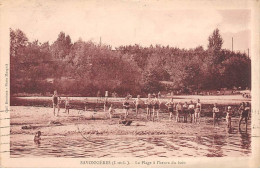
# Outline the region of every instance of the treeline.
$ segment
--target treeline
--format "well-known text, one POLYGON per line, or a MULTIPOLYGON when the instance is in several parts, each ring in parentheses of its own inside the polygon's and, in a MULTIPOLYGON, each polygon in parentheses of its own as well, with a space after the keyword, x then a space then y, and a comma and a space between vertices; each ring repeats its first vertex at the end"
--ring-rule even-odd
POLYGON ((70 37, 63 32, 59 34, 57 39, 53 44, 49 44, 49 42, 41 43, 37 40, 30 42, 24 33, 20 30, 14 30, 10 29, 10 48, 11 94, 22 93, 40 93, 44 94, 52 91, 56 89, 61 93, 69 95, 92 96, 96 96, 98 90, 103 94, 103 91, 116 92, 120 95, 125 95, 129 93, 133 95, 139 94, 143 94, 161 91, 181 91, 184 93, 190 93, 194 91, 211 90, 216 90, 222 88, 229 88, 238 87, 245 88, 251 86, 251 61, 246 54, 222 49, 223 41, 218 29, 214 30, 208 40, 209 42, 207 50, 200 46, 194 49, 181 49, 173 47, 157 45, 148 47, 143 47, 139 45, 120 46, 114 49, 109 46, 101 44, 96 44, 90 41, 86 42, 80 39, 73 43, 70 37))

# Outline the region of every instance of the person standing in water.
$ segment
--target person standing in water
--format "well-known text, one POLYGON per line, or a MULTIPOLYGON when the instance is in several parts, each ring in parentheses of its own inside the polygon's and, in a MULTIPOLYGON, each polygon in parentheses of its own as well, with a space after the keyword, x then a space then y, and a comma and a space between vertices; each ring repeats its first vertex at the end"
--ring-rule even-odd
POLYGON ((129 101, 129 97, 127 96, 125 99, 124 103, 123 101, 123 106, 125 110, 125 120, 126 118, 129 114, 130 105, 129 101))
POLYGON ((219 126, 218 118, 219 118, 218 114, 219 116, 219 108, 217 108, 217 104, 215 103, 212 111, 213 113, 213 124, 214 128, 217 122, 219 126))
POLYGON ((195 106, 192 100, 191 101, 188 108, 190 117, 191 117, 191 123, 194 122, 195 118, 194 117, 195 109, 194 111, 195 106))
POLYGON ((243 102, 240 107, 239 109, 240 111, 239 127, 239 130, 241 130, 240 125, 241 127, 241 123, 244 118, 246 126, 246 131, 247 129, 248 121, 250 109, 250 105, 249 102, 245 103, 243 102))
POLYGON ((109 112, 109 116, 111 120, 112 118, 112 117, 115 111, 112 104, 111 104, 108 111, 109 112))
POLYGON ((182 111, 182 106, 180 102, 178 102, 176 106, 176 122, 180 122, 180 115, 182 111))
POLYGON ((66 97, 65 104, 65 112, 63 113, 66 113, 66 111, 69 115, 70 102, 68 97, 66 97))
POLYGON ((85 98, 84 103, 84 108, 86 112, 87 110, 88 100, 89 99, 85 98))
POLYGON ((153 120, 154 122, 155 114, 156 112, 158 122, 159 120, 159 116, 160 106, 160 102, 158 98, 156 97, 158 96, 155 96, 152 102, 153 108, 153 120))
POLYGON ((200 99, 198 99, 195 110, 195 116, 194 114, 195 120, 194 120, 196 124, 197 122, 200 123, 200 118, 201 110, 201 106, 200 99))
POLYGON ((187 123, 187 119, 189 111, 188 110, 188 104, 189 103, 185 102, 182 108, 183 108, 184 122, 187 123))
POLYGON ((170 116, 169 119, 170 121, 172 119, 173 111, 174 111, 175 103, 173 102, 173 98, 172 98, 165 104, 168 108, 168 111, 170 116))
POLYGON ((147 106, 147 116, 146 117, 148 121, 148 116, 151 120, 151 116, 152 104, 152 100, 151 95, 149 92, 148 97, 145 102, 145 103, 147 106))
POLYGON ((141 100, 140 95, 137 95, 137 99, 134 100, 136 101, 132 102, 135 104, 136 114, 136 119, 139 113, 140 108, 141 110, 141 105, 143 101, 141 100))
POLYGON ((226 116, 227 128, 231 128, 231 117, 232 113, 231 106, 228 106, 227 110, 226 114, 227 112, 226 116))
POLYGON ((53 112, 54 116, 58 116, 59 114, 60 108, 59 103, 60 105, 60 97, 58 95, 57 91, 55 90, 53 95, 52 98, 53 108, 53 112), (57 110, 57 115, 55 115, 56 107, 58 111, 57 110))

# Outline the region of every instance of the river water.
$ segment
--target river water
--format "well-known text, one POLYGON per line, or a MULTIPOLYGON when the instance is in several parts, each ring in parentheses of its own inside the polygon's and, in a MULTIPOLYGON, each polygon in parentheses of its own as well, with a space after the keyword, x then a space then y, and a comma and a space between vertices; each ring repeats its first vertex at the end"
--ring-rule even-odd
MULTIPOLYGON (((19 141, 11 142, 11 157, 65 157, 72 158, 89 157, 93 158, 108 157, 138 157, 140 158, 147 157, 222 157, 227 156, 232 157, 250 156, 251 152, 251 134, 234 130, 233 131, 224 135, 216 134, 205 136, 174 136, 170 135, 164 136, 136 136, 128 137, 130 136, 112 137, 108 136, 104 137, 98 136, 91 136, 86 139, 79 135, 76 139, 69 136, 63 137, 52 137, 42 139, 40 142, 36 143, 33 141, 19 141)), ((251 133, 251 130, 247 131, 251 133)))

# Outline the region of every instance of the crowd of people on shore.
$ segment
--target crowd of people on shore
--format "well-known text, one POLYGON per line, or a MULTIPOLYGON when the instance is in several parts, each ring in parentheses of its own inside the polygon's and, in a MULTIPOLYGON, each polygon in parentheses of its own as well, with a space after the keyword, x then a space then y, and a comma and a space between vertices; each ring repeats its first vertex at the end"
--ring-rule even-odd
MULTIPOLYGON (((124 109, 124 114, 123 119, 127 119, 130 113, 130 104, 132 103, 134 104, 135 116, 137 118, 141 112, 142 107, 145 105, 146 111, 146 120, 156 121, 154 120, 160 121, 160 107, 162 102, 160 100, 160 92, 158 95, 148 94, 148 96, 145 100, 141 99, 139 94, 133 101, 131 95, 128 93, 123 102, 122 106, 124 109)), ((174 98, 170 98, 165 104, 167 106, 169 114, 169 120, 174 120, 179 123, 183 117, 183 122, 188 122, 188 118, 190 118, 190 123, 195 123, 200 124, 201 120, 202 105, 199 98, 196 102, 191 101, 182 103, 180 102, 174 102, 174 98), (175 115, 175 118, 172 117, 175 115)), ((216 103, 215 103, 212 109, 213 126, 219 125, 219 121, 221 117, 221 113, 226 115, 225 116, 227 128, 231 128, 231 122, 234 111, 231 106, 226 106, 225 111, 220 112, 220 110, 216 103)), ((250 111, 251 111, 249 102, 242 102, 238 110, 240 116, 239 123, 239 130, 243 119, 246 125, 247 130, 249 115, 250 111)), ((97 103, 99 103, 103 101, 104 105, 104 112, 108 113, 110 120, 116 112, 112 103, 108 107, 108 92, 105 93, 105 98, 102 100, 101 96, 99 95, 97 103)), ((59 97, 56 90, 52 96, 53 110, 54 116, 58 116, 60 109, 60 105, 62 101, 60 95, 59 97), (55 112, 57 108, 57 113, 55 112)), ((65 106, 65 113, 69 114, 70 105, 70 101, 68 97, 66 97, 64 102, 65 106)), ((88 99, 86 98, 84 102, 84 106, 85 106, 84 110, 87 111, 88 99)))

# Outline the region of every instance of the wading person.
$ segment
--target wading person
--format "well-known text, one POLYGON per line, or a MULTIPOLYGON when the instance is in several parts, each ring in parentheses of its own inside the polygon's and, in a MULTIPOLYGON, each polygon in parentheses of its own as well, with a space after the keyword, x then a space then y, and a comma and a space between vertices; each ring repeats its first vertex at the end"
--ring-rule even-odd
POLYGON ((189 103, 185 102, 182 108, 183 108, 184 122, 187 123, 187 119, 189 111, 188 108, 188 104, 189 103))
POLYGON ((248 102, 246 103, 243 102, 240 107, 239 109, 240 113, 239 126, 239 130, 241 130, 240 125, 241 127, 241 123, 244 118, 246 126, 246 131, 247 129, 248 121, 250 109, 250 104, 248 102))
POLYGON ((97 102, 98 104, 100 100, 101 102, 101 94, 99 90, 98 89, 97 96, 97 102))
POLYGON ((226 114, 226 116, 227 128, 231 128, 231 117, 232 113, 231 106, 228 106, 226 114))
POLYGON ((173 101, 173 98, 172 98, 165 104, 168 108, 168 111, 170 116, 169 119, 170 121, 172 118, 175 105, 173 101))
POLYGON ((152 102, 153 108, 153 118, 152 118, 154 122, 155 114, 156 112, 158 122, 159 120, 159 115, 160 107, 160 103, 159 99, 155 96, 152 102))
POLYGON ((123 101, 123 106, 125 110, 125 120, 126 118, 129 114, 130 105, 129 101, 129 97, 127 96, 125 99, 124 103, 123 101))
POLYGON ((112 118, 112 117, 115 111, 112 104, 111 104, 108 111, 109 112, 109 116, 111 120, 112 118))
POLYGON ((139 113, 140 108, 141 110, 141 105, 143 101, 141 100, 140 95, 137 95, 137 99, 135 99, 133 103, 134 103, 136 111, 136 119, 138 115, 139 113))
POLYGON ((105 98, 104 103, 104 111, 105 113, 108 105, 108 100, 109 99, 105 98))
POLYGON ((55 117, 55 111, 57 107, 57 117, 59 114, 60 108, 59 103, 60 105, 60 97, 58 95, 57 91, 55 89, 53 96, 52 97, 53 109, 54 115, 55 117))
POLYGON ((70 103, 69 99, 70 98, 66 97, 65 102, 65 112, 63 113, 68 113, 69 115, 70 103))
POLYGON ((88 100, 89 99, 85 98, 84 103, 84 108, 86 112, 87 110, 88 100))
POLYGON ((194 122, 195 118, 194 117, 195 109, 194 111, 195 106, 192 100, 191 101, 188 108, 190 117, 191 117, 191 123, 194 122))
POLYGON ((176 106, 176 122, 179 122, 180 120, 180 115, 182 111, 182 106, 180 102, 178 102, 176 106))
POLYGON ((200 123, 200 118, 201 110, 201 106, 200 99, 198 99, 195 110, 195 113, 194 118, 195 118, 194 122, 197 123, 197 122, 200 123))
POLYGON ((219 126, 218 117, 219 119, 219 108, 218 108, 216 103, 215 103, 212 111, 213 113, 213 126, 217 125, 216 124, 217 122, 219 126))
POLYGON ((148 121, 148 116, 151 120, 151 115, 152 105, 152 101, 151 94, 148 94, 148 98, 146 99, 145 103, 147 106, 147 114, 146 117, 148 121))

